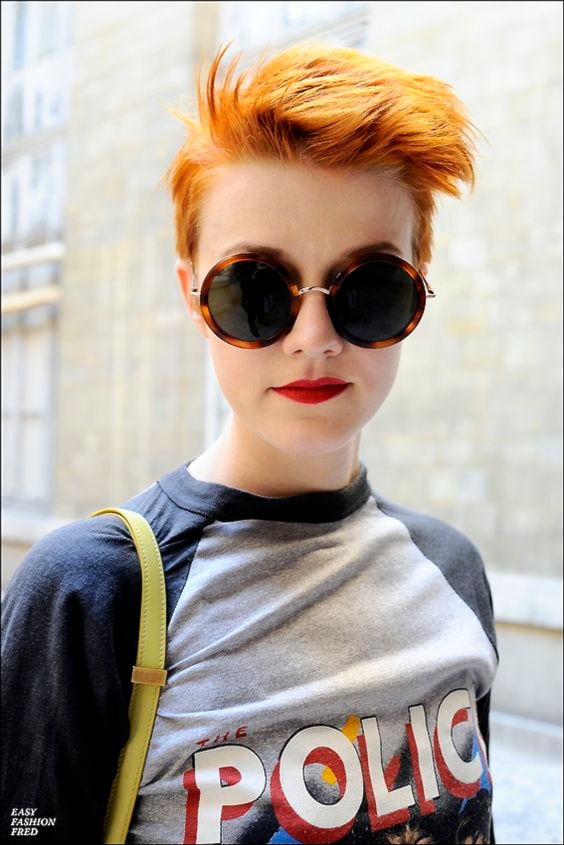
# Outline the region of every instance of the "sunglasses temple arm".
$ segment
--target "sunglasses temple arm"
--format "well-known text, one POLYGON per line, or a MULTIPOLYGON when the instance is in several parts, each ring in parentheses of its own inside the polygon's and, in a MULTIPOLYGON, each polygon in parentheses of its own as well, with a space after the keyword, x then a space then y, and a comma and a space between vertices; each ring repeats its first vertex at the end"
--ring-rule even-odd
POLYGON ((425 287, 426 293, 426 297, 429 298, 435 298, 436 294, 429 284, 423 275, 422 277, 425 287))

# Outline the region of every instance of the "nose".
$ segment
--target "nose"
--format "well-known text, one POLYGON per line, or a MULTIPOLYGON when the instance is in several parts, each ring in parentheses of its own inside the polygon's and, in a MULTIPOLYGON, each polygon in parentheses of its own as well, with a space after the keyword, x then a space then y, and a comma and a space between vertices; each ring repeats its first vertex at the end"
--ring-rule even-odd
POLYGON ((343 349, 344 341, 335 330, 330 317, 327 306, 327 296, 323 289, 315 287, 301 288, 299 311, 291 331, 282 341, 284 352, 289 356, 303 355, 307 357, 326 357, 338 355, 343 349))

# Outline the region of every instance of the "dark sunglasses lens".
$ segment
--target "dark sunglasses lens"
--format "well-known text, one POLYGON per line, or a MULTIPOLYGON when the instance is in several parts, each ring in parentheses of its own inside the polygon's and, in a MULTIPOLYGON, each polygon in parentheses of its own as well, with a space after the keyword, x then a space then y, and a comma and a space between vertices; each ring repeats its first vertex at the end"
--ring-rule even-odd
POLYGON ((283 277, 276 269, 267 264, 252 260, 242 260, 231 263, 218 272, 214 278, 208 293, 208 306, 213 319, 225 335, 247 342, 267 340, 281 331, 287 324, 291 311, 291 294, 283 277))
POLYGON ((417 286, 407 271, 401 267, 384 261, 370 261, 360 266, 351 272, 343 281, 336 295, 334 308, 337 318, 347 333, 362 342, 371 343, 388 340, 399 335, 410 323, 418 310, 419 298, 417 286))

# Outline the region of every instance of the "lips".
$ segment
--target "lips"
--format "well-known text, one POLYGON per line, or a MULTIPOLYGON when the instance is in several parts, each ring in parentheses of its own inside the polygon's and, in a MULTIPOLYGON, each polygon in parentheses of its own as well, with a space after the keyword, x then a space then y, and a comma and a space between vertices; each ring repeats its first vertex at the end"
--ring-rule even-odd
POLYGON ((349 385, 349 383, 337 378, 322 378, 314 380, 304 379, 295 381, 279 387, 274 387, 273 390, 279 395, 296 402, 306 404, 316 404, 327 401, 337 396, 346 390, 349 385))

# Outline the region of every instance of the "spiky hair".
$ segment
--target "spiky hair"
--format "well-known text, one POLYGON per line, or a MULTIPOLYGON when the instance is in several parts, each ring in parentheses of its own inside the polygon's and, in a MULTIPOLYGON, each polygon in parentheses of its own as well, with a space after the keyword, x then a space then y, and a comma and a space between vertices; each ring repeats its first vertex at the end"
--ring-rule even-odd
POLYGON ((165 175, 174 202, 177 252, 180 258, 192 257, 197 244, 199 212, 206 190, 222 165, 256 159, 309 163, 328 169, 382 169, 395 174, 411 192, 416 212, 413 256, 418 265, 430 261, 432 242, 432 221, 438 193, 459 197, 463 183, 474 187, 474 130, 462 104, 449 85, 432 77, 413 74, 358 51, 307 43, 293 46, 236 74, 240 55, 229 61, 221 81, 219 71, 228 46, 220 49, 212 62, 205 85, 198 74, 197 87, 199 121, 172 109, 187 127, 186 139, 165 175))

